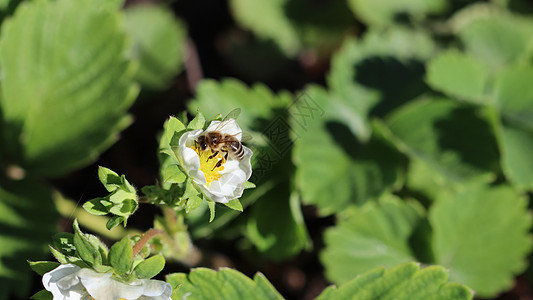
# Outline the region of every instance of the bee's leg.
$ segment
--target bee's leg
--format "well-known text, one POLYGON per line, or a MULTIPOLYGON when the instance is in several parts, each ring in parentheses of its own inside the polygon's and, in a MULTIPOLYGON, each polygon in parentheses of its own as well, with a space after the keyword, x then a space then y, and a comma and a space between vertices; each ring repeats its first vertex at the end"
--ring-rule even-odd
POLYGON ((225 161, 227 161, 229 152, 227 150, 224 157, 225 161))
POLYGON ((215 157, 219 152, 220 151, 213 151, 212 149, 213 154, 212 155, 208 157, 207 161, 209 161, 209 159, 211 159, 215 157))
POLYGON ((211 171, 212 171, 216 168, 221 166, 222 164, 222 160, 219 160, 216 165, 215 165, 211 171))

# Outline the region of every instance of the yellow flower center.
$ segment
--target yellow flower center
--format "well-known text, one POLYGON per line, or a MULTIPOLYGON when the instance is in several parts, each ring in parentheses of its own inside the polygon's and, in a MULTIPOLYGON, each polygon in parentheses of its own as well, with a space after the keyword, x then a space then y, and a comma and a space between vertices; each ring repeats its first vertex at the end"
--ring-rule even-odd
POLYGON ((219 180, 221 176, 219 172, 224 170, 224 165, 226 160, 220 151, 215 155, 212 151, 207 150, 203 151, 194 146, 189 147, 194 150, 198 155, 200 159, 200 170, 204 173, 206 181, 206 185, 209 186, 211 182, 219 180))

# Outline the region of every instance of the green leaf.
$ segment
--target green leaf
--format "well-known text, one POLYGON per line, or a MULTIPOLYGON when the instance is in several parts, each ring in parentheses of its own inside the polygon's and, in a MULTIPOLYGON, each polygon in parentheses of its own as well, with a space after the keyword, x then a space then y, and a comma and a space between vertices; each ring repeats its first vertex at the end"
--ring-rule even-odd
POLYGON ((262 255, 266 259, 279 261, 288 258, 297 254, 304 249, 310 249, 311 245, 310 239, 302 216, 300 199, 296 193, 291 193, 288 182, 287 184, 279 184, 260 197, 251 207, 252 213, 246 224, 246 235, 262 255))
POLYGON ((326 247, 320 255, 321 260, 326 268, 326 276, 335 283, 344 283, 358 275, 382 265, 391 266, 406 262, 416 260, 410 248, 409 240, 414 231, 424 214, 423 208, 416 202, 403 202, 397 198, 387 195, 380 199, 378 203, 370 202, 361 207, 354 207, 347 211, 345 216, 341 218, 336 226, 326 231, 325 236, 326 247))
POLYGON ((116 274, 121 275, 128 273, 131 269, 133 262, 133 249, 129 238, 125 237, 121 241, 117 242, 111 247, 109 251, 108 258, 110 264, 113 268, 116 274))
POLYGON ((378 0, 348 0, 353 13, 365 23, 369 25, 389 25, 395 23, 400 15, 406 15, 417 21, 422 21, 426 16, 443 13, 447 9, 448 3, 444 0, 400 0, 396 1, 378 0))
POLYGON ((488 71, 482 62, 470 55, 464 54, 454 50, 450 50, 440 54, 429 62, 427 69, 427 82, 434 88, 444 92, 459 99, 482 104, 487 101, 483 99, 489 76, 488 71))
POLYGON ((30 297, 30 299, 37 300, 53 300, 53 294, 50 292, 46 290, 42 290, 38 292, 30 297))
POLYGON ((399 26, 382 30, 369 30, 360 40, 346 39, 342 47, 332 58, 331 69, 326 81, 330 89, 330 96, 329 105, 322 107, 327 117, 345 123, 361 142, 365 142, 370 138, 371 128, 367 119, 371 109, 379 114, 384 115, 401 104, 423 93, 427 89, 423 81, 424 67, 422 62, 432 56, 436 47, 429 34, 423 31, 415 31, 399 26))
POLYGON ((524 66, 518 65, 510 68, 498 75, 495 86, 495 94, 497 105, 496 110, 493 111, 493 124, 496 130, 500 148, 502 169, 509 180, 520 188, 533 189, 533 159, 530 151, 533 144, 533 107, 532 103, 533 95, 533 88, 530 83, 529 80, 533 74, 533 68, 530 66, 524 66))
POLYGON ((339 286, 329 286, 315 299, 319 300, 370 299, 411 300, 420 299, 443 300, 469 300, 473 299, 473 292, 467 287, 459 284, 451 283, 447 283, 448 277, 448 273, 446 269, 440 266, 431 266, 420 270, 418 265, 412 262, 399 265, 393 268, 386 270, 382 267, 367 272, 339 286))
POLYGON ((494 87, 494 94, 496 102, 496 107, 499 111, 504 122, 511 123, 533 130, 533 122, 532 118, 533 114, 533 88, 530 83, 530 78, 533 78, 533 66, 529 65, 516 65, 508 68, 497 76, 494 87))
POLYGON ((109 8, 120 9, 124 4, 125 0, 93 0, 104 7, 108 6, 109 8))
POLYGON ((0 47, 0 63, 3 75, 1 84, 2 94, 0 101, 4 118, 8 127, 8 138, 9 152, 23 167, 35 175, 56 176, 91 162, 117 139, 117 134, 132 121, 125 113, 139 92, 132 80, 134 72, 133 66, 126 57, 126 35, 122 32, 119 11, 109 6, 103 6, 94 0, 33 1, 21 3, 13 17, 5 22, 2 27, 0 47))
POLYGON ((131 55, 140 61, 140 65, 135 77, 142 85, 154 89, 165 89, 171 82, 172 78, 176 76, 183 68, 185 53, 186 39, 187 31, 182 21, 178 19, 173 15, 172 11, 164 6, 149 4, 128 5, 124 11, 125 17, 125 30, 133 40, 131 51, 131 55))
POLYGON ((225 203, 223 204, 230 208, 234 210, 242 212, 243 210, 243 208, 241 202, 240 203, 239 199, 234 199, 230 201, 227 203, 225 203))
POLYGON ((250 30, 262 40, 272 41, 288 56, 294 57, 300 51, 306 48, 311 48, 320 54, 330 51, 342 41, 343 35, 351 26, 353 20, 345 1, 338 1, 325 3, 311 3, 307 1, 296 0, 296 1, 281 0, 264 2, 259 0, 231 0, 230 5, 235 20, 243 27, 250 30))
POLYGON ((155 255, 145 260, 138 264, 135 268, 135 272, 138 278, 145 279, 149 279, 155 276, 162 271, 165 265, 165 258, 161 255, 155 255))
POLYGON ((455 31, 465 46, 467 51, 484 63, 493 70, 498 70, 517 61, 523 60, 527 60, 530 52, 530 44, 533 39, 533 22, 530 20, 517 15, 513 15, 497 9, 489 5, 479 5, 466 8, 457 15, 452 21, 455 21, 455 31))
POLYGON ((175 164, 172 164, 165 168, 163 172, 163 182, 168 183, 180 183, 184 182, 187 178, 187 174, 181 169, 179 165, 175 164))
POLYGON ((257 1, 234 0, 230 1, 232 12, 234 17, 241 26, 252 29, 257 36, 264 39, 271 39, 275 41, 277 45, 289 55, 295 55, 300 47, 300 44, 297 32, 291 25, 290 21, 285 15, 283 11, 283 6, 287 1, 282 0, 265 2, 257 1), (262 13, 258 18, 258 14, 262 13))
POLYGON ((122 181, 119 175, 115 172, 107 168, 100 166, 98 168, 98 174, 100 182, 103 184, 107 191, 112 192, 116 190, 122 185, 122 181))
POLYGON ((254 129, 255 119, 264 119, 268 120, 274 118, 276 112, 272 109, 288 107, 292 100, 291 94, 285 91, 275 94, 266 86, 262 84, 256 84, 251 87, 247 87, 244 83, 235 79, 224 79, 220 81, 205 79, 198 84, 196 92, 196 98, 188 103, 188 108, 190 112, 202 111, 204 115, 210 116, 220 114, 224 115, 235 108, 240 107, 242 111, 239 117, 238 122, 241 128, 246 129, 254 129))
POLYGON ((275 289, 267 279, 260 273, 256 273, 253 280, 233 269, 223 268, 218 271, 205 268, 197 268, 191 270, 190 274, 178 273, 171 274, 167 276, 167 281, 173 286, 172 299, 181 299, 185 298, 197 300, 206 299, 232 300, 259 299, 284 299, 275 289))
POLYGON ((97 247, 90 242, 88 236, 81 232, 78 223, 76 219, 74 222, 74 233, 73 242, 76 248, 78 256, 86 263, 91 266, 97 266, 102 264, 102 256, 100 252, 97 247))
MULTIPOLYGON (((396 151, 384 142, 382 138, 376 135, 366 144, 362 144, 353 134, 348 125, 337 121, 327 121, 327 115, 322 118, 316 115, 314 119, 309 119, 306 127, 298 127, 297 119, 293 117, 292 128, 296 131, 292 155, 293 161, 296 166, 296 185, 300 191, 306 204, 312 204, 317 205, 321 214, 326 215, 341 211, 352 203, 363 203, 368 200, 379 196, 391 188, 399 178, 400 157, 396 151)), ((320 88, 312 86, 305 93, 321 107, 327 107, 330 95, 320 88)))
POLYGON ((56 262, 44 261, 28 261, 29 265, 30 265, 31 269, 41 276, 42 276, 46 273, 54 269, 60 265, 60 264, 56 262))
POLYGON ((456 189, 466 185, 487 182, 493 179, 498 169, 498 151, 496 142, 487 121, 480 117, 474 108, 461 105, 448 99, 432 98, 424 98, 410 103, 398 110, 386 120, 390 134, 389 138, 395 143, 399 150, 408 155, 411 159, 427 165, 426 171, 431 169, 440 182, 446 183, 441 188, 448 189, 456 189))
POLYGON ((430 210, 429 217, 433 231, 433 246, 437 263, 449 268, 452 280, 466 284, 473 288, 479 297, 489 298, 511 287, 513 283, 513 276, 523 271, 526 267, 526 258, 532 247, 530 232, 532 221, 531 214, 527 211, 528 200, 523 196, 505 186, 485 187, 472 188, 458 194, 450 194, 442 193, 430 210))
POLYGON ((28 179, 14 182, 2 179, 0 183, 0 227, 3 231, 0 235, 0 299, 27 298, 31 284, 31 273, 27 263, 28 259, 37 260, 48 259, 47 245, 50 241, 50 237, 55 233, 58 215, 51 197, 51 191, 45 186, 35 181, 28 179))
POLYGON ((187 129, 190 130, 203 129, 205 125, 206 120, 204 116, 201 112, 198 111, 194 119, 188 124, 187 129))

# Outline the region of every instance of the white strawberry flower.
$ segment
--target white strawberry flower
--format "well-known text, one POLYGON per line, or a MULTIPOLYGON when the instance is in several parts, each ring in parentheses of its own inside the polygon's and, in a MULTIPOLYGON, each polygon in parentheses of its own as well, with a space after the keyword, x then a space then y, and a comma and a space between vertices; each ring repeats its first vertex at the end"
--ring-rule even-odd
POLYGON ((53 300, 131 300, 135 299, 142 300, 171 300, 172 288, 170 284, 159 280, 139 279, 133 281, 129 283, 125 283, 115 280, 112 273, 100 273, 88 268, 81 268, 72 264, 62 264, 53 270, 43 275, 43 284, 46 290, 50 291, 53 295, 53 300))
POLYGON ((214 154, 210 149, 203 151, 198 148, 197 140, 200 135, 216 130, 223 134, 233 135, 237 140, 241 141, 242 137, 242 130, 234 119, 230 119, 222 121, 212 121, 206 130, 199 129, 187 132, 182 135, 179 141, 178 155, 187 173, 191 178, 202 190, 205 196, 216 202, 227 203, 231 200, 241 197, 244 189, 244 184, 250 177, 252 173, 251 162, 251 158, 253 154, 252 150, 244 146, 244 156, 242 160, 233 159, 229 154, 226 161, 224 152, 220 152, 214 157, 210 157, 214 154), (217 165, 220 159, 223 162, 217 165))

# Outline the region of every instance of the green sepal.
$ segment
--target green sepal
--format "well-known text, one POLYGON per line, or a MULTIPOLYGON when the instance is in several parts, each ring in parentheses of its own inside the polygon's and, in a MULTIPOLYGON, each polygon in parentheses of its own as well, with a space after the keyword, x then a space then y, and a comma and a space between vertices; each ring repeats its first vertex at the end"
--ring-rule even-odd
POLYGON ((99 165, 98 174, 99 178, 102 184, 103 184, 107 191, 112 192, 116 190, 121 184, 122 186, 122 181, 119 175, 113 171, 107 168, 100 166, 99 165))
POLYGON ((109 249, 107 247, 99 238, 94 235, 88 234, 84 234, 85 236, 92 245, 98 250, 101 255, 103 264, 107 264, 107 257, 109 249))
POLYGON ((197 208, 201 205, 202 201, 202 198, 197 195, 193 196, 192 196, 187 199, 186 208, 186 213, 188 213, 193 210, 197 208))
POLYGON ((75 220, 73 225, 74 229, 74 233, 73 242, 76 248, 79 257, 90 266, 97 266, 102 264, 102 257, 100 252, 98 248, 90 242, 86 235, 82 233, 79 227, 77 220, 75 220))
POLYGON ((155 185, 147 185, 143 187, 142 188, 141 190, 144 195, 144 198, 149 201, 154 201, 158 200, 161 196, 161 189, 159 186, 155 185))
POLYGON ((133 193, 120 189, 111 193, 108 198, 109 201, 115 204, 119 204, 123 202, 123 200, 128 199, 137 199, 137 197, 136 193, 133 193))
POLYGON ((113 205, 112 203, 104 198, 96 198, 88 201, 83 204, 83 208, 88 212, 94 215, 105 215, 110 212, 109 211, 109 210, 113 205))
POLYGON ((119 175, 115 172, 105 167, 99 166, 98 175, 101 182, 104 186, 109 192, 113 192, 120 189, 126 192, 132 193, 136 193, 135 189, 126 179, 124 175, 119 175))
POLYGON ((54 257, 57 260, 61 263, 64 264, 68 263, 67 256, 62 253, 58 250, 51 246, 49 246, 49 249, 51 253, 54 257))
POLYGON ((120 241, 114 244, 111 248, 109 252, 108 259, 110 264, 114 269, 116 274, 121 275, 128 273, 131 269, 133 262, 133 249, 129 238, 125 237, 120 241))
POLYGON ((62 264, 66 264, 71 263, 77 265, 81 267, 91 267, 88 265, 79 258, 75 256, 69 256, 62 253, 58 250, 51 246, 49 246, 49 249, 52 255, 62 264))
POLYGON ((256 188, 256 185, 254 183, 247 181, 243 184, 244 189, 256 188))
POLYGON ((198 112, 195 118, 191 121, 189 123, 187 127, 187 129, 192 130, 203 129, 205 125, 206 120, 202 113, 198 112))
POLYGON ((215 202, 209 200, 207 201, 210 212, 210 217, 209 222, 212 222, 214 220, 215 216, 215 202))
POLYGON ((179 164, 179 160, 174 151, 170 149, 161 149, 160 152, 161 153, 166 155, 170 157, 172 163, 175 164, 179 164))
POLYGON ((242 212, 243 211, 243 207, 240 201, 236 197, 236 199, 231 200, 227 203, 224 203, 226 206, 234 210, 242 212))
POLYGON ((113 216, 107 221, 106 226, 107 229, 110 230, 115 227, 119 225, 121 222, 126 223, 126 218, 125 218, 121 216, 113 216))
POLYGON ((177 135, 186 129, 185 125, 181 121, 174 117, 170 117, 164 125, 164 131, 161 137, 160 142, 159 149, 166 149, 171 150, 171 145, 177 145, 177 135))
POLYGON ((126 180, 125 175, 121 175, 121 181, 122 183, 121 188, 128 192, 136 195, 136 190, 133 185, 126 180))
POLYGON ((76 254, 76 249, 73 240, 74 235, 71 233, 63 232, 55 234, 52 238, 52 247, 63 254, 69 256, 75 256, 76 254))
POLYGON ((170 165, 164 170, 163 175, 163 182, 170 183, 180 183, 184 182, 187 178, 187 177, 186 173, 182 170, 178 164, 173 164, 171 165, 170 165))
POLYGON ((53 295, 52 293, 48 291, 43 289, 30 297, 30 299, 37 300, 53 300, 53 295))
POLYGON ((41 276, 42 276, 46 273, 47 273, 56 268, 60 265, 60 263, 48 261, 28 261, 28 263, 33 271, 34 271, 41 276))
POLYGON ((113 271, 113 268, 111 266, 103 265, 97 265, 93 266, 93 268, 96 272, 101 273, 109 273, 113 271))
POLYGON ((155 255, 143 261, 136 266, 135 271, 137 278, 144 279, 149 279, 155 276, 160 272, 161 272, 165 265, 165 258, 161 255, 155 255))
POLYGON ((121 202, 116 204, 110 208, 110 212, 115 215, 124 217, 125 219, 130 216, 135 212, 138 207, 138 204, 136 200, 127 198, 122 200, 121 201, 121 202))
POLYGON ((213 116, 210 120, 213 121, 222 121, 223 119, 223 118, 221 113, 217 113, 217 114, 213 116))
POLYGON ((183 199, 187 199, 191 197, 197 196, 197 195, 201 193, 198 190, 195 186, 195 185, 190 178, 189 178, 186 183, 185 190, 182 197, 183 199))

